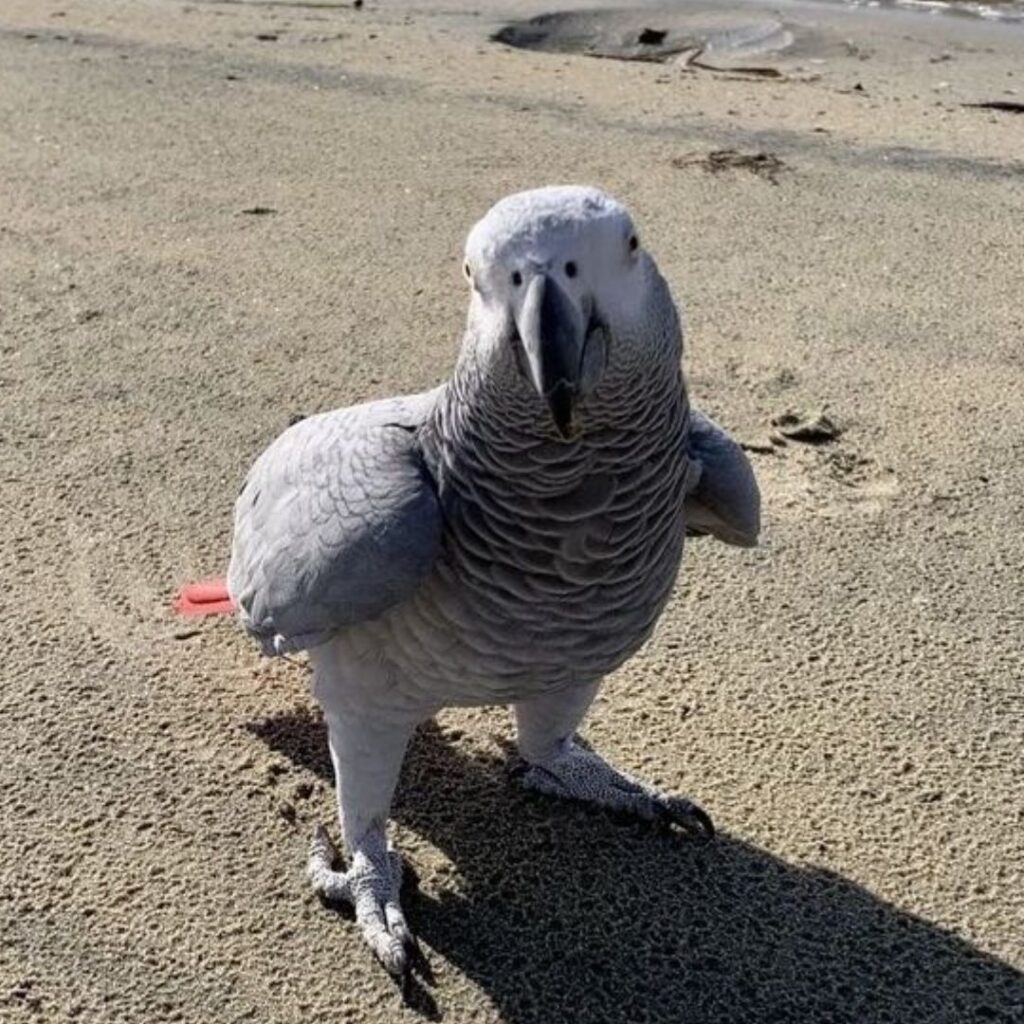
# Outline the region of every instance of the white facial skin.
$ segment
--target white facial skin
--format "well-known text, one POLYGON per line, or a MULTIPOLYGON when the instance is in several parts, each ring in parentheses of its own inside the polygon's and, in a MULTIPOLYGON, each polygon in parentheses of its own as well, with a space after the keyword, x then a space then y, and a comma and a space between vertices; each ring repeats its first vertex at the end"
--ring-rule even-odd
POLYGON ((467 242, 465 272, 473 287, 469 318, 483 336, 505 338, 517 333, 525 358, 519 365, 541 397, 554 402, 557 388, 563 393, 562 417, 571 416, 571 404, 594 389, 603 371, 607 352, 607 336, 630 336, 641 319, 646 294, 647 258, 640 247, 631 218, 623 207, 597 190, 575 187, 541 189, 512 196, 498 204, 474 227, 467 242))

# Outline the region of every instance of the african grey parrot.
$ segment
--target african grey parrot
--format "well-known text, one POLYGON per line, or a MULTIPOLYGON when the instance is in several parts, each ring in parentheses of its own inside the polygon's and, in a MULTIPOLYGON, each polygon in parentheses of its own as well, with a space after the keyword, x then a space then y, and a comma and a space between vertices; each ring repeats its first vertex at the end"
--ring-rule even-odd
POLYGON ((237 501, 228 588, 244 624, 270 655, 308 649, 317 697, 326 717, 348 870, 332 871, 334 851, 325 829, 315 835, 307 873, 323 896, 352 902, 365 939, 390 972, 404 971, 410 934, 399 901, 401 860, 385 835, 390 805, 408 740, 416 726, 448 705, 512 704, 516 719, 521 783, 543 792, 666 820, 710 836, 712 822, 697 805, 630 779, 575 741, 575 733, 604 676, 627 660, 648 637, 674 586, 686 533, 710 533, 733 545, 755 545, 759 529, 759 492, 742 449, 720 428, 689 405, 681 365, 683 332, 668 288, 622 205, 593 187, 550 187, 509 196, 494 206, 469 234, 464 270, 472 289, 467 328, 454 375, 436 390, 315 415, 290 427, 253 465, 237 501))

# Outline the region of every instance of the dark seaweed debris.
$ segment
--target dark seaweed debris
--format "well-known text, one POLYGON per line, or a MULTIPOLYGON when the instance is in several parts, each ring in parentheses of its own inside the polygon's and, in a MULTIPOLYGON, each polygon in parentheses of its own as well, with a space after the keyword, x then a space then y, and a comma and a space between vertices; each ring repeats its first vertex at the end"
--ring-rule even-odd
POLYGON ((986 109, 1019 114, 1024 113, 1024 102, 1003 100, 997 100, 995 101, 989 101, 961 104, 965 107, 986 109))
POLYGON ((700 166, 711 173, 719 173, 725 170, 736 169, 744 169, 777 185, 777 175, 788 167, 776 154, 767 152, 743 153, 730 149, 712 151, 707 154, 689 154, 672 159, 672 165, 678 168, 685 168, 693 166, 700 166))
POLYGON ((842 431, 830 417, 823 412, 801 413, 788 411, 773 418, 771 423, 783 437, 792 440, 812 444, 820 444, 836 440, 842 431))

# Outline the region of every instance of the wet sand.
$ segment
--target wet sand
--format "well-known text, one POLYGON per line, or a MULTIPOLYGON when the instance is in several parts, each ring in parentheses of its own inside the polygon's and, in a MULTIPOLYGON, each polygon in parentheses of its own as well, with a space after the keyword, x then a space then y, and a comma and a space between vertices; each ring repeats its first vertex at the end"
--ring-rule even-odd
MULTIPOLYGON (((7 0, 0 15, 0 525, 6 653, 0 686, 5 755, 0 760, 0 1019, 154 1021, 743 1022, 893 1021, 908 1024, 1024 1020, 1024 696, 1021 527, 1024 518, 1023 118, 970 104, 1024 101, 1023 31, 975 20, 801 5, 774 7, 803 42, 769 61, 781 76, 516 49, 488 41, 509 20, 545 12, 541 4, 402 3, 365 6, 102 0, 7 0), (517 792, 506 776, 510 718, 504 709, 446 713, 416 739, 396 802, 394 835, 418 881, 405 900, 425 958, 404 995, 374 962, 346 919, 313 899, 302 872, 314 822, 335 822, 327 748, 302 665, 266 662, 231 623, 176 621, 169 604, 180 582, 224 571, 233 499, 248 463, 296 415, 435 384, 448 374, 465 314, 460 248, 469 225, 510 190, 566 180, 600 184, 627 202, 687 314, 692 397, 750 445, 766 501, 763 546, 749 552, 692 542, 676 596, 649 645, 609 682, 587 725, 586 738, 625 769, 701 800, 723 832, 707 849, 517 792), (841 431, 835 440, 773 442, 788 414, 821 411, 841 431)), ((672 12, 644 9, 636 28, 667 29, 672 12)))

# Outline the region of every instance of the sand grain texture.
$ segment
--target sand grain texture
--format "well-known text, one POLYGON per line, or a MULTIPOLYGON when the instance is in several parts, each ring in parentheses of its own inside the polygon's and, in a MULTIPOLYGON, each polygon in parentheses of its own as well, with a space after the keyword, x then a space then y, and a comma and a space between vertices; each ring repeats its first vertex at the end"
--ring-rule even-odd
POLYGON ((506 48, 487 40, 507 19, 543 12, 539 4, 347 6, 108 0, 6 0, 0 16, 0 600, 7 646, 0 686, 0 1019, 16 1021, 227 1021, 669 1022, 941 1022, 1024 1021, 1024 828, 1022 652, 1024 140, 1013 114, 968 107, 1021 89, 1021 31, 907 14, 786 7, 814 36, 779 81, 506 48), (764 545, 749 553, 693 542, 676 597, 649 645, 606 686, 586 736, 625 769, 698 798, 715 815, 723 839, 705 850, 518 793, 505 778, 506 712, 449 712, 417 738, 397 798, 395 835, 420 881, 406 902, 427 962, 404 999, 343 920, 308 893, 302 870, 313 823, 334 818, 325 740, 300 667, 266 662, 230 622, 182 623, 169 613, 177 584, 224 570, 233 498, 249 462, 296 415, 437 383, 450 369, 465 311, 460 248, 469 225, 507 191, 565 180, 599 183, 628 203, 689 317, 689 373, 695 398, 752 447, 765 497, 764 545), (822 410, 842 433, 820 446, 770 440, 776 416, 822 410), (722 151, 773 154, 786 165, 775 184, 739 165, 710 173, 679 158, 722 151))

